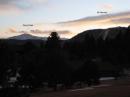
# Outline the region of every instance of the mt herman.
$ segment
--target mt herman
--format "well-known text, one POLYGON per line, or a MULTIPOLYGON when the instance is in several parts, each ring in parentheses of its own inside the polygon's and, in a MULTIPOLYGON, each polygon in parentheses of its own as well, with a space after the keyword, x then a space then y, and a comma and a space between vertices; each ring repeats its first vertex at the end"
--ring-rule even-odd
POLYGON ((42 37, 34 36, 30 34, 24 34, 26 33, 16 36, 11 37, 8 39, 21 40, 46 40, 48 38, 46 37, 42 37))

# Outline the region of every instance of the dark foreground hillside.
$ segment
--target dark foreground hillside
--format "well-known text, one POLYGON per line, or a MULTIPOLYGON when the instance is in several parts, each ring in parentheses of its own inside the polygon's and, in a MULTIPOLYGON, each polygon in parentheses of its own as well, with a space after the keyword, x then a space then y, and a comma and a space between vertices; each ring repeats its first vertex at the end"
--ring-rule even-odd
MULTIPOLYGON (((14 40, 10 39, 4 40, 0 40, 0 97, 29 97, 30 94, 37 92, 39 88, 47 88, 52 89, 52 92, 60 90, 66 90, 73 89, 74 86, 80 88, 85 85, 88 87, 92 87, 101 84, 100 78, 105 77, 114 77, 115 81, 121 77, 127 77, 130 66, 130 27, 122 28, 118 28, 114 28, 103 30, 104 32, 97 32, 102 30, 97 30, 86 31, 78 35, 71 39, 67 40, 61 40, 57 32, 52 32, 46 41, 40 40, 14 40), (113 33, 117 33, 112 38, 113 33), (96 35, 99 35, 99 37, 95 38, 96 35), (93 33, 94 34, 90 34, 90 32, 93 33), (82 41, 79 39, 83 39, 82 41)), ((120 88, 123 88, 124 86, 119 85, 120 88)), ((110 90, 115 87, 111 86, 110 90)), ((123 83, 125 83, 125 79, 124 81, 123 83)), ((98 91, 100 91, 100 87, 99 89, 98 91)))

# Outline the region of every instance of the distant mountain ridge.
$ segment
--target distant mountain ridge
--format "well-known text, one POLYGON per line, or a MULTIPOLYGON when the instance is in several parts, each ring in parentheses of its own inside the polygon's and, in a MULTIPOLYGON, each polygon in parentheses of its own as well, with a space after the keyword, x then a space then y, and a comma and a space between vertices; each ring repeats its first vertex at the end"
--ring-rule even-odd
POLYGON ((71 38, 71 40, 82 41, 85 39, 86 35, 93 37, 96 39, 101 38, 104 40, 107 38, 110 39, 115 38, 120 32, 122 35, 125 34, 127 31, 128 33, 129 27, 113 27, 115 28, 101 29, 87 30, 83 32, 78 34, 75 36, 71 38))
MULTIPOLYGON (((9 39, 20 40, 42 40, 46 41, 48 37, 42 37, 36 36, 29 34, 24 34, 26 33, 19 35, 7 38, 9 39)), ((61 38, 61 40, 67 40, 67 38, 61 38)))
MULTIPOLYGON (((101 29, 97 29, 87 30, 76 35, 70 39, 68 40, 84 41, 84 40, 86 36, 86 35, 96 38, 94 39, 102 38, 104 41, 106 38, 111 39, 115 38, 120 32, 122 35, 129 31, 130 29, 130 27, 112 27, 114 28, 101 29)), ((26 33, 19 35, 18 36, 14 36, 7 39, 23 40, 47 40, 47 37, 42 37, 36 36, 29 34, 24 34, 26 33)), ((67 38, 61 38, 61 40, 67 40, 67 38)))
POLYGON ((40 37, 29 34, 24 34, 26 33, 19 35, 8 38, 10 39, 23 40, 47 40, 47 37, 40 37))

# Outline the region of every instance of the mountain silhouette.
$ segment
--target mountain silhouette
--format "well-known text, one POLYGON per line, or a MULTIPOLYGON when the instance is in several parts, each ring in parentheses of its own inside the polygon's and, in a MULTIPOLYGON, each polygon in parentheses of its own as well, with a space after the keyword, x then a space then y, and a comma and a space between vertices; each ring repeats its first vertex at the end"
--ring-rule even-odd
POLYGON ((70 39, 70 40, 79 41, 84 41, 84 40, 86 36, 86 35, 94 37, 96 39, 101 38, 99 37, 103 38, 104 41, 106 38, 111 39, 115 38, 120 32, 122 35, 126 33, 128 30, 128 28, 126 27, 115 27, 113 28, 103 29, 99 29, 87 30, 83 32, 78 34, 70 39))
POLYGON ((10 39, 23 40, 47 40, 47 37, 42 37, 34 36, 30 34, 24 34, 26 33, 19 35, 18 36, 14 36, 9 38, 10 39))

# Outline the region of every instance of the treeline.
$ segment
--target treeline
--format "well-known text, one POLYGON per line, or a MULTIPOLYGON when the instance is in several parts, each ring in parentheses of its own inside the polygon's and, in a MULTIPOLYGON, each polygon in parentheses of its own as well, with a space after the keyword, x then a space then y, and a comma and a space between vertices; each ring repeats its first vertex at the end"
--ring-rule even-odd
POLYGON ((37 44, 29 40, 24 43, 24 44, 19 43, 15 42, 11 43, 12 40, 0 40, 0 85, 2 93, 1 96, 8 97, 12 97, 10 96, 16 97, 21 95, 19 94, 26 94, 24 90, 33 90, 42 87, 44 87, 45 83, 49 84, 46 86, 53 88, 55 91, 57 88, 57 84, 61 84, 61 88, 71 88, 75 82, 82 81, 82 82, 86 82, 89 86, 93 84, 99 84, 99 80, 98 69, 95 63, 94 65, 90 60, 85 60, 84 64, 86 64, 77 69, 74 69, 75 66, 71 66, 70 61, 71 59, 76 62, 75 58, 71 57, 70 53, 66 50, 65 49, 65 41, 60 40, 59 36, 56 32, 52 32, 50 36, 48 38, 46 42, 44 41, 37 44))

